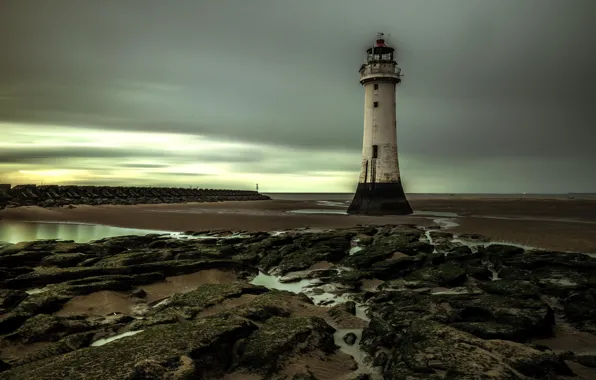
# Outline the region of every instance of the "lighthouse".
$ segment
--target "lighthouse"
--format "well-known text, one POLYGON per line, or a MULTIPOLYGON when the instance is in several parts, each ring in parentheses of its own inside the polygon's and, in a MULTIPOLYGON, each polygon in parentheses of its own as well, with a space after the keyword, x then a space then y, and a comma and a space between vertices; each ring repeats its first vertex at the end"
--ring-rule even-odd
POLYGON ((395 60, 394 54, 395 50, 386 44, 383 33, 379 33, 375 42, 371 48, 367 49, 367 60, 360 68, 360 82, 363 86, 365 91, 364 104, 364 126, 361 171, 357 188, 352 201, 348 209, 348 214, 391 215, 404 215, 412 213, 412 209, 406 198, 402 185, 398 162, 396 126, 396 87, 401 81, 401 70, 395 60))

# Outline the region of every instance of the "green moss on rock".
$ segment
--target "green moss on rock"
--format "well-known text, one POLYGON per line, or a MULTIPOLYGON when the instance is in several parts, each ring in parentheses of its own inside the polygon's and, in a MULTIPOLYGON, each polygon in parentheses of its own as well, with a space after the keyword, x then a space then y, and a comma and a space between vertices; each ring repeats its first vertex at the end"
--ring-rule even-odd
POLYGON ((164 368, 166 372, 160 372, 160 378, 174 374, 183 367, 183 356, 192 359, 192 377, 199 378, 220 375, 226 372, 232 364, 232 348, 237 340, 245 338, 258 327, 243 319, 231 317, 229 318, 204 318, 187 322, 151 327, 138 334, 120 339, 103 346, 83 348, 60 356, 52 357, 14 368, 2 373, 2 378, 6 380, 38 379, 51 380, 124 380, 139 379, 140 368, 147 368, 146 364, 148 360, 160 367, 164 368))
POLYGON ((333 335, 335 330, 322 319, 317 317, 296 317, 292 318, 272 317, 263 324, 260 329, 247 338, 245 344, 245 350, 240 364, 254 370, 266 374, 271 374, 278 370, 287 358, 296 354, 310 352, 317 350, 327 353, 333 352, 336 348, 333 335))

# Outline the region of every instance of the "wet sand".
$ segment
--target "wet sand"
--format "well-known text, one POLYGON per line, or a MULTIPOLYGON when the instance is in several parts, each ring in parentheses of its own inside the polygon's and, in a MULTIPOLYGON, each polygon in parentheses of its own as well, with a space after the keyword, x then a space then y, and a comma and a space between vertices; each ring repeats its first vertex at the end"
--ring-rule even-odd
POLYGON ((81 296, 75 296, 64 305, 55 315, 65 317, 79 315, 105 316, 117 313, 128 315, 133 315, 144 311, 148 307, 177 293, 183 293, 191 291, 204 284, 229 284, 237 281, 237 276, 232 272, 213 269, 195 272, 190 274, 168 277, 163 281, 138 287, 146 292, 146 296, 142 299, 136 298, 125 292, 101 291, 81 296))
MULTIPOLYGON (((435 223, 432 216, 386 216, 380 217, 356 215, 328 214, 297 214, 290 211, 309 209, 339 211, 346 209, 313 200, 285 200, 203 203, 169 204, 124 206, 114 205, 90 206, 77 206, 73 209, 63 208, 44 209, 34 206, 0 210, 0 218, 10 220, 73 222, 110 225, 120 227, 172 231, 227 230, 272 231, 305 227, 318 228, 333 228, 350 227, 360 224, 371 224, 375 225, 409 223, 427 226, 435 223)), ((454 213, 459 216, 452 220, 460 225, 452 230, 456 233, 480 233, 493 239, 535 246, 546 249, 596 253, 596 200, 570 199, 487 198, 483 199, 450 196, 444 198, 414 199, 410 202, 416 212, 454 213)))

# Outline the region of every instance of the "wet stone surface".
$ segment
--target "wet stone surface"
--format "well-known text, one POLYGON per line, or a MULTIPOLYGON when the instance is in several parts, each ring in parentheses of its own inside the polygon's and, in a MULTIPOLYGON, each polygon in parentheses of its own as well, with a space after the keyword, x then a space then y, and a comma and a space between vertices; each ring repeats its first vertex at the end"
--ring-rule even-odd
POLYGON ((465 236, 479 244, 467 246, 445 229, 426 230, 411 225, 350 228, 315 233, 298 230, 280 234, 201 231, 195 234, 208 238, 177 239, 157 234, 108 238, 83 244, 70 241, 49 240, 0 245, 0 378, 5 379, 240 379, 542 379, 568 379, 578 367, 583 371, 595 368, 594 348, 580 346, 562 351, 556 344, 561 325, 587 337, 596 332, 596 259, 580 254, 524 250, 518 247, 490 243, 487 237, 465 236))

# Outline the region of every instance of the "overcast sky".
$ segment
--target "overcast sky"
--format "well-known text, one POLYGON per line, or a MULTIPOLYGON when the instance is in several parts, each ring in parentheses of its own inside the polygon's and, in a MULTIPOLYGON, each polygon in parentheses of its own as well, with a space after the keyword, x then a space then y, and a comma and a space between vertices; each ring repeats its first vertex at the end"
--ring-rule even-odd
POLYGON ((252 189, 258 181, 262 191, 353 192, 360 167, 364 93, 359 81, 358 69, 378 32, 389 34, 405 76, 397 95, 398 148, 403 179, 407 192, 595 192, 596 184, 596 0, 176 0, 168 1, 146 0, 0 0, 0 183, 130 184, 252 189))

